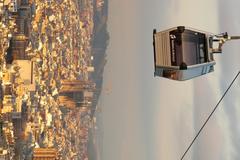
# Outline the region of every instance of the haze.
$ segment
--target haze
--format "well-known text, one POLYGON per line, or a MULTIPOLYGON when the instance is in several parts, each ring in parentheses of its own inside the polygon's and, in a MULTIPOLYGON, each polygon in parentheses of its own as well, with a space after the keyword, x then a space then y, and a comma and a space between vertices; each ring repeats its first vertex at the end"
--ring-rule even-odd
MULTIPOLYGON (((215 72, 192 80, 182 82, 178 82, 161 78, 153 77, 153 64, 152 31, 155 28, 159 31, 175 26, 182 25, 215 33, 219 33, 227 31, 231 35, 240 35, 240 10, 236 7, 240 6, 240 1, 236 0, 214 0, 210 1, 206 0, 151 0, 147 1, 141 0, 113 0, 109 2, 109 11, 108 28, 110 35, 110 42, 107 52, 107 63, 105 67, 104 78, 104 84, 100 104, 102 108, 104 130, 103 149, 102 160, 178 160, 181 156, 198 130, 233 78, 240 69, 240 65, 239 61, 240 57, 240 41, 230 42, 225 45, 222 55, 215 55, 215 59, 217 63, 215 67, 215 72)), ((239 98, 240 93, 238 80, 206 127, 194 146, 188 154, 185 159, 202 160, 234 160, 240 159, 240 153, 237 153, 240 147, 239 138, 240 128, 238 123, 240 119, 239 98)))

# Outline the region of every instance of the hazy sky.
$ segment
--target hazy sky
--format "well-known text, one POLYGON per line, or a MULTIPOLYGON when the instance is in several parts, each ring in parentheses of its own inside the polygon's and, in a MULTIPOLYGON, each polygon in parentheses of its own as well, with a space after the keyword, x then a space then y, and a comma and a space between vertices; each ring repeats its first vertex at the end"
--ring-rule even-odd
MULTIPOLYGON (((161 78, 153 77, 153 62, 152 31, 154 27, 159 31, 175 26, 182 25, 215 33, 218 33, 227 31, 231 34, 236 34, 240 35, 240 10, 236 7, 240 5, 240 1, 236 0, 200 0, 151 0, 147 1, 143 0, 109 0, 109 10, 108 29, 110 33, 110 43, 107 52, 107 57, 108 61, 105 67, 104 78, 104 86, 103 93, 101 97, 101 105, 103 112, 104 133, 103 160, 179 160, 183 153, 209 113, 217 102, 228 85, 240 68, 239 60, 240 58, 240 41, 230 42, 224 46, 224 54, 214 56, 217 63, 215 67, 215 72, 195 79, 183 82, 177 82, 161 78)), ((236 122, 240 121, 239 79, 207 126, 197 142, 186 157, 186 159, 201 160, 234 160, 240 159, 240 153, 236 152, 240 149, 240 125, 236 122)))

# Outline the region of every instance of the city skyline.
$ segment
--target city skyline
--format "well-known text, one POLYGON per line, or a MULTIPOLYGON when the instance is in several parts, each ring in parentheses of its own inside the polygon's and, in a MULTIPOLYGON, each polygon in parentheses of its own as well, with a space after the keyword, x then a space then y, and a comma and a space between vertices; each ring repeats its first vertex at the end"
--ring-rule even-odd
POLYGON ((54 1, 24 0, 11 0, 9 1, 0 1, 0 62, 0 134, 0 158, 5 160, 25 159, 23 160, 53 159, 57 160, 78 159, 99 159, 96 155, 99 146, 96 145, 97 137, 95 132, 97 120, 95 113, 102 85, 102 74, 104 69, 105 55, 105 51, 108 39, 108 33, 106 30, 107 16, 106 8, 107 4, 102 0, 76 0, 54 1), (102 41, 97 43, 100 36, 102 41), (101 38, 105 37, 105 41, 101 38))

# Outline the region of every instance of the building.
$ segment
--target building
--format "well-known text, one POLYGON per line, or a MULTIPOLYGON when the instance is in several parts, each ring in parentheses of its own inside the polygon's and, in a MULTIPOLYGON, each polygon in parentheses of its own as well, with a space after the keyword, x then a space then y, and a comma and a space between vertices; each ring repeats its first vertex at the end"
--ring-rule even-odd
POLYGON ((6 7, 7 8, 9 12, 14 13, 18 12, 17 11, 17 6, 18 8, 17 1, 18 0, 1 0, 0 3, 1 9, 2 11, 3 7, 6 7))
MULTIPOLYGON (((19 66, 20 69, 19 70, 20 78, 23 82, 24 87, 29 91, 35 91, 35 85, 34 76, 34 72, 35 62, 28 60, 14 60, 13 63, 14 63, 18 66, 19 66)), ((23 90, 23 87, 21 90, 19 87, 20 91, 19 89, 19 94, 22 94, 23 90)))
POLYGON ((2 114, 7 113, 9 113, 13 111, 14 98, 13 93, 13 87, 12 83, 14 82, 14 74, 12 74, 9 70, 5 70, 4 72, 3 70, 2 79, 2 107, 1 112, 2 114))
POLYGON ((20 7, 19 5, 18 12, 18 16, 16 20, 16 21, 18 28, 18 33, 22 33, 23 34, 27 37, 29 37, 30 32, 31 18, 31 7, 28 1, 29 0, 21 0, 20 7))
POLYGON ((11 0, 10 5, 9 3, 9 8, 10 12, 16 13, 18 9, 18 7, 17 0, 11 0))
POLYGON ((91 106, 92 104, 93 93, 95 90, 95 83, 94 83, 90 81, 70 80, 63 80, 61 83, 61 87, 59 93, 60 94, 59 97, 60 104, 69 108, 81 107, 86 106, 91 106))
POLYGON ((7 113, 11 113, 13 110, 14 99, 13 95, 12 84, 10 83, 6 84, 3 87, 3 106, 1 112, 2 114, 7 113))
POLYGON ((95 83, 94 83, 90 81, 73 80, 72 80, 62 80, 61 83, 60 93, 66 93, 77 92, 85 90, 95 90, 95 83))
MULTIPOLYGON (((2 84, 2 80, 0 80, 0 110, 2 109, 2 104, 3 106, 2 102, 3 104, 3 93, 2 84)), ((0 112, 1 112, 2 111, 0 111, 0 112)))
POLYGON ((4 70, 6 71, 3 71, 2 76, 2 81, 3 85, 6 84, 12 83, 14 79, 14 74, 10 73, 8 70, 4 70))
POLYGON ((7 55, 6 60, 8 64, 12 64, 13 60, 23 60, 28 59, 28 58, 25 51, 27 44, 27 37, 22 33, 17 33, 19 34, 15 34, 10 41, 10 45, 8 50, 8 54, 7 55))
POLYGON ((34 148, 33 153, 33 160, 58 160, 58 155, 56 149, 52 148, 34 148))
POLYGON ((3 127, 3 132, 4 136, 6 139, 7 144, 12 147, 13 145, 14 147, 15 141, 13 130, 13 123, 12 123, 8 121, 9 122, 4 122, 3 127))
POLYGON ((1 148, 0 149, 0 160, 9 160, 10 158, 8 151, 8 150, 1 148))
POLYGON ((12 95, 4 95, 3 102, 3 106, 1 112, 2 114, 7 113, 11 113, 13 110, 13 102, 14 104, 12 95))
POLYGON ((31 7, 28 1, 29 0, 23 0, 19 1, 15 0, 12 0, 11 4, 13 9, 12 10, 17 13, 15 19, 16 19, 17 33, 14 34, 10 41, 10 45, 8 51, 8 53, 6 57, 6 60, 8 64, 11 64, 13 60, 24 60, 29 59, 25 51, 28 43, 28 38, 30 33, 31 23, 31 7))

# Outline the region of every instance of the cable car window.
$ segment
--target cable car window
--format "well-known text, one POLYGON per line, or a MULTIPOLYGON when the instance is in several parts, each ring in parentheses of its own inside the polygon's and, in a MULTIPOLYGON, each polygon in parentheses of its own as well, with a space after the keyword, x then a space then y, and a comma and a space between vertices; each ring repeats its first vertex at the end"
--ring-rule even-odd
POLYGON ((171 44, 172 64, 173 65, 178 66, 183 63, 185 63, 187 65, 193 65, 207 62, 207 52, 206 39, 205 34, 200 33, 198 32, 194 32, 189 30, 185 30, 183 33, 179 32, 179 30, 175 30, 170 33, 171 44))

